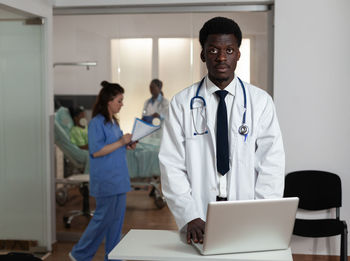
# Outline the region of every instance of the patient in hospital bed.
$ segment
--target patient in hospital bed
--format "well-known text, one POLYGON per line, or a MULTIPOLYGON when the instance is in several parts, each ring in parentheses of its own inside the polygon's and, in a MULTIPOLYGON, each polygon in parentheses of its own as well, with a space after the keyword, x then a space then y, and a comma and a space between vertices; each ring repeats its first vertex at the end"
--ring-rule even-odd
POLYGON ((89 173, 89 152, 80 148, 76 145, 71 142, 70 138, 70 134, 72 127, 73 129, 74 124, 73 120, 69 111, 66 107, 60 106, 55 113, 54 127, 55 143, 60 149, 63 153, 65 157, 79 169, 83 169, 81 173, 89 173))
POLYGON ((70 141, 81 149, 88 150, 88 140, 87 125, 87 121, 85 117, 85 112, 84 107, 80 106, 75 108, 70 108, 70 112, 73 120, 74 121, 74 125, 70 131, 70 141))

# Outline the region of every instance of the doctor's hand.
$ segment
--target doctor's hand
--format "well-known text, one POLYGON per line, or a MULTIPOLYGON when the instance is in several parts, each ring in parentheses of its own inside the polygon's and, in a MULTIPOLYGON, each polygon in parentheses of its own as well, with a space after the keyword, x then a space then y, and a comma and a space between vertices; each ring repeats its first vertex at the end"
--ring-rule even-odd
POLYGON ((154 113, 153 112, 152 117, 156 118, 160 118, 160 114, 158 113, 154 113))
POLYGON ((188 223, 187 226, 187 243, 190 244, 192 238, 195 243, 199 243, 198 242, 202 244, 203 242, 203 237, 205 229, 205 223, 202 219, 198 218, 196 218, 188 223))

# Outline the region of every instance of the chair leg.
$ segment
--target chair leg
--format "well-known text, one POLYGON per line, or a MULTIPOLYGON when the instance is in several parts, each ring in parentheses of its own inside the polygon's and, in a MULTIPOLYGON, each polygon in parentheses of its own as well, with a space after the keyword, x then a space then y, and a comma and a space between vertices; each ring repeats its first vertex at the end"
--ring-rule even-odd
POLYGON ((78 216, 92 217, 94 213, 94 211, 90 211, 89 196, 89 185, 87 182, 83 182, 80 186, 79 188, 80 192, 83 197, 83 199, 82 210, 75 210, 71 211, 66 215, 63 218, 64 223, 66 228, 70 228, 71 223, 73 219, 74 218, 78 216))
POLYGON ((345 222, 346 221, 343 221, 344 225, 343 233, 341 235, 341 251, 340 260, 343 261, 348 261, 347 252, 347 241, 348 235, 347 226, 345 222))
POLYGON ((89 196, 89 192, 88 183, 82 183, 80 187, 80 191, 83 197, 83 207, 82 209, 83 215, 90 216, 90 211, 89 196))

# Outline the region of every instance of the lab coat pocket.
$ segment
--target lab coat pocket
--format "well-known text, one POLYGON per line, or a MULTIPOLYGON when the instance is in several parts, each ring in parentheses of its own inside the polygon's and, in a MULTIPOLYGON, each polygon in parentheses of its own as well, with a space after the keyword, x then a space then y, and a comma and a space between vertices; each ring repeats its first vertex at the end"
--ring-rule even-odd
POLYGON ((206 118, 205 118, 203 113, 203 109, 199 107, 193 107, 193 108, 190 113, 190 117, 188 117, 186 123, 187 123, 185 133, 186 133, 185 138, 186 145, 186 149, 189 154, 193 153, 198 154, 198 152, 202 151, 203 148, 206 143, 207 139, 209 136, 209 132, 207 127, 206 118))
POLYGON ((235 148, 234 146, 235 152, 236 152, 234 156, 236 161, 246 166, 252 166, 249 164, 254 164, 255 143, 255 139, 252 136, 248 135, 247 138, 243 135, 241 135, 237 134, 236 136, 235 134, 235 148))
POLYGON ((204 136, 208 134, 207 120, 205 107, 196 107, 194 106, 190 113, 191 117, 188 119, 188 124, 189 128, 187 128, 186 137, 186 139, 192 138, 196 138, 198 139, 199 137, 204 135, 204 136))

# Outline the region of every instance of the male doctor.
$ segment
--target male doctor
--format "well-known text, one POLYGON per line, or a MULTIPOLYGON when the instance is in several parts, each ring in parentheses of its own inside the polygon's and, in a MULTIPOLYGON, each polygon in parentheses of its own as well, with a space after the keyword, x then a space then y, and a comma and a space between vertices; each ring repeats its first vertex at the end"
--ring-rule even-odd
POLYGON ((174 96, 170 104, 168 117, 165 123, 159 157, 161 173, 162 190, 171 211, 174 216, 179 229, 187 231, 187 242, 203 242, 203 237, 208 203, 213 201, 276 198, 282 197, 284 186, 284 176, 285 156, 281 134, 273 102, 270 96, 264 91, 246 82, 241 82, 235 73, 235 69, 240 56, 239 48, 242 40, 242 34, 240 28, 233 20, 222 17, 215 17, 205 23, 200 32, 200 42, 202 47, 201 60, 206 63, 208 74, 201 83, 197 83, 185 89, 174 96))

